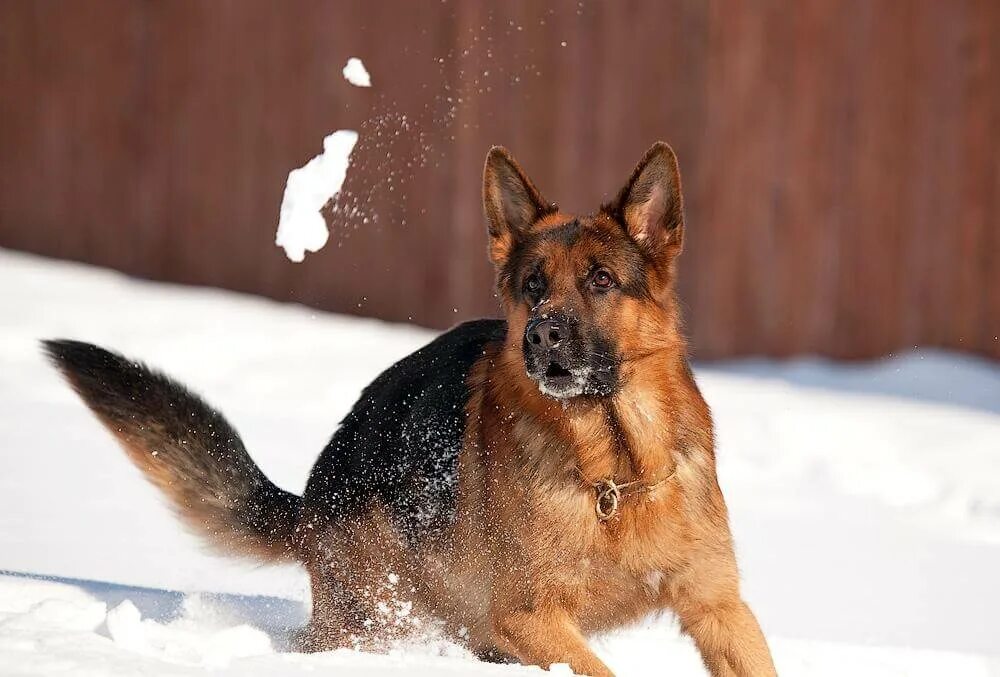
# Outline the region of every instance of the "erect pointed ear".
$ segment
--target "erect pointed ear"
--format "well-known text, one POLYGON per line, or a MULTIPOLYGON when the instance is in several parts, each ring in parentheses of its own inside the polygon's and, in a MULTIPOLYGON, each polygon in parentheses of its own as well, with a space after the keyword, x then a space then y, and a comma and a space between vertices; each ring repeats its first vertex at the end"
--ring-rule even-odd
POLYGON ((529 231, 534 223, 543 215, 555 209, 555 205, 548 204, 511 155, 503 147, 495 146, 488 153, 484 169, 483 196, 490 238, 490 259, 497 265, 501 265, 509 254, 517 237, 529 231))
POLYGON ((683 204, 680 175, 676 157, 670 146, 663 142, 657 142, 648 150, 611 206, 612 215, 624 224, 630 236, 655 257, 673 257, 681 251, 683 236, 683 204))

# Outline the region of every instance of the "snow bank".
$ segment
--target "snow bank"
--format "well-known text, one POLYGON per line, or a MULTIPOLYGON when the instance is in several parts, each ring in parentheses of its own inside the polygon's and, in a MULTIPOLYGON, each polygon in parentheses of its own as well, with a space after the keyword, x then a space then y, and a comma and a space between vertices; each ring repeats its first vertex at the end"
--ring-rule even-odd
POLYGON ((371 87, 371 81, 370 76, 363 63, 358 57, 350 57, 342 71, 344 78, 353 85, 360 87, 371 87))
MULTIPOLYGON (((0 574, 0 673, 26 676, 63 674, 126 677, 137 674, 178 675, 239 675, 243 676, 329 674, 370 677, 405 674, 410 677, 461 676, 573 675, 566 665, 554 665, 547 671, 534 667, 483 664, 453 645, 406 646, 382 656, 347 650, 307 655, 286 652, 287 633, 270 633, 255 626, 256 616, 268 610, 248 597, 244 616, 236 616, 212 599, 197 595, 184 596, 180 609, 172 616, 148 617, 130 599, 109 603, 102 598, 99 583, 44 580, 0 574)), ((772 641, 779 673, 791 675, 874 677, 959 675, 977 677, 995 674, 996 662, 962 653, 845 646, 832 643, 782 640, 772 641)), ((594 647, 622 676, 656 673, 680 675, 704 674, 696 651, 688 640, 655 628, 640 628, 599 638, 594 647)), ((141 594, 171 598, 177 593, 145 590, 141 594)))
POLYGON ((357 132, 349 130, 339 130, 323 139, 324 152, 310 160, 306 165, 289 173, 280 210, 279 221, 275 244, 284 248, 289 259, 295 262, 303 262, 306 251, 317 252, 327 243, 329 231, 321 210, 340 190, 345 180, 351 154, 358 138, 357 132))
MULTIPOLYGON (((269 609, 257 599, 245 598, 242 615, 233 615, 232 606, 201 595, 186 595, 175 614, 149 616, 129 599, 109 601, 101 583, 49 580, 0 573, 0 674, 51 676, 55 674, 123 676, 138 674, 177 675, 285 675, 314 674, 337 667, 336 674, 375 676, 405 672, 414 677, 438 675, 543 675, 547 672, 537 668, 492 666, 478 662, 469 653, 453 645, 438 644, 428 647, 410 647, 381 656, 347 650, 306 656, 280 651, 288 644, 288 630, 269 633, 254 625, 269 609)), ((176 593, 151 590, 131 590, 145 598, 147 608, 158 609, 171 606, 176 593), (165 598, 148 607, 158 597, 165 598)), ((573 674, 556 666, 553 673, 573 674)))

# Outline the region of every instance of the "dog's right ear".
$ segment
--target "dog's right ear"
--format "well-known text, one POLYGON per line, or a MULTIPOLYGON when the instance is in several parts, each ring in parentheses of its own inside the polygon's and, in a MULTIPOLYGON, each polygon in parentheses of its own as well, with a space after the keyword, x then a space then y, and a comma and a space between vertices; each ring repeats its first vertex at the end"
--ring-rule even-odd
POLYGON ((511 155, 503 147, 495 146, 488 153, 484 169, 483 196, 490 238, 489 255, 495 265, 500 266, 507 259, 518 237, 528 232, 539 219, 557 207, 546 202, 534 185, 511 155))

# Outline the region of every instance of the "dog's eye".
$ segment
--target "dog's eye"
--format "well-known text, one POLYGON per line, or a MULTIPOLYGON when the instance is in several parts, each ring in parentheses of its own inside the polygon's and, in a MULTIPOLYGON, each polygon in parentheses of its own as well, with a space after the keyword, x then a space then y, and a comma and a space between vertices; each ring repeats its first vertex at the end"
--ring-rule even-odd
POLYGON ((607 270, 599 269, 594 274, 591 281, 593 285, 598 288, 605 289, 612 287, 615 283, 613 278, 607 270))
POLYGON ((523 287, 526 292, 531 295, 536 295, 542 292, 543 286, 542 280, 540 279, 538 275, 532 274, 525 279, 523 287))

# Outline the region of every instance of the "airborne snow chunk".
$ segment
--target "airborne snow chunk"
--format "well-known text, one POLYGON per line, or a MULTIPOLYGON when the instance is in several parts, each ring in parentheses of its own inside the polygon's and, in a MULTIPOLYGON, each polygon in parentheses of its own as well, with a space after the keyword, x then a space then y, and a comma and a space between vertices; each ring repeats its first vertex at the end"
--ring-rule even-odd
POLYGON ((326 244, 329 234, 326 222, 320 211, 326 203, 339 193, 345 179, 351 153, 358 139, 357 132, 350 130, 338 130, 324 139, 324 152, 311 160, 304 166, 289 173, 281 206, 275 243, 284 248, 289 259, 295 262, 303 261, 306 251, 316 252, 326 244))
POLYGON ((350 57, 342 71, 343 75, 347 81, 353 85, 360 87, 371 87, 371 81, 370 76, 363 63, 358 57, 350 57))

